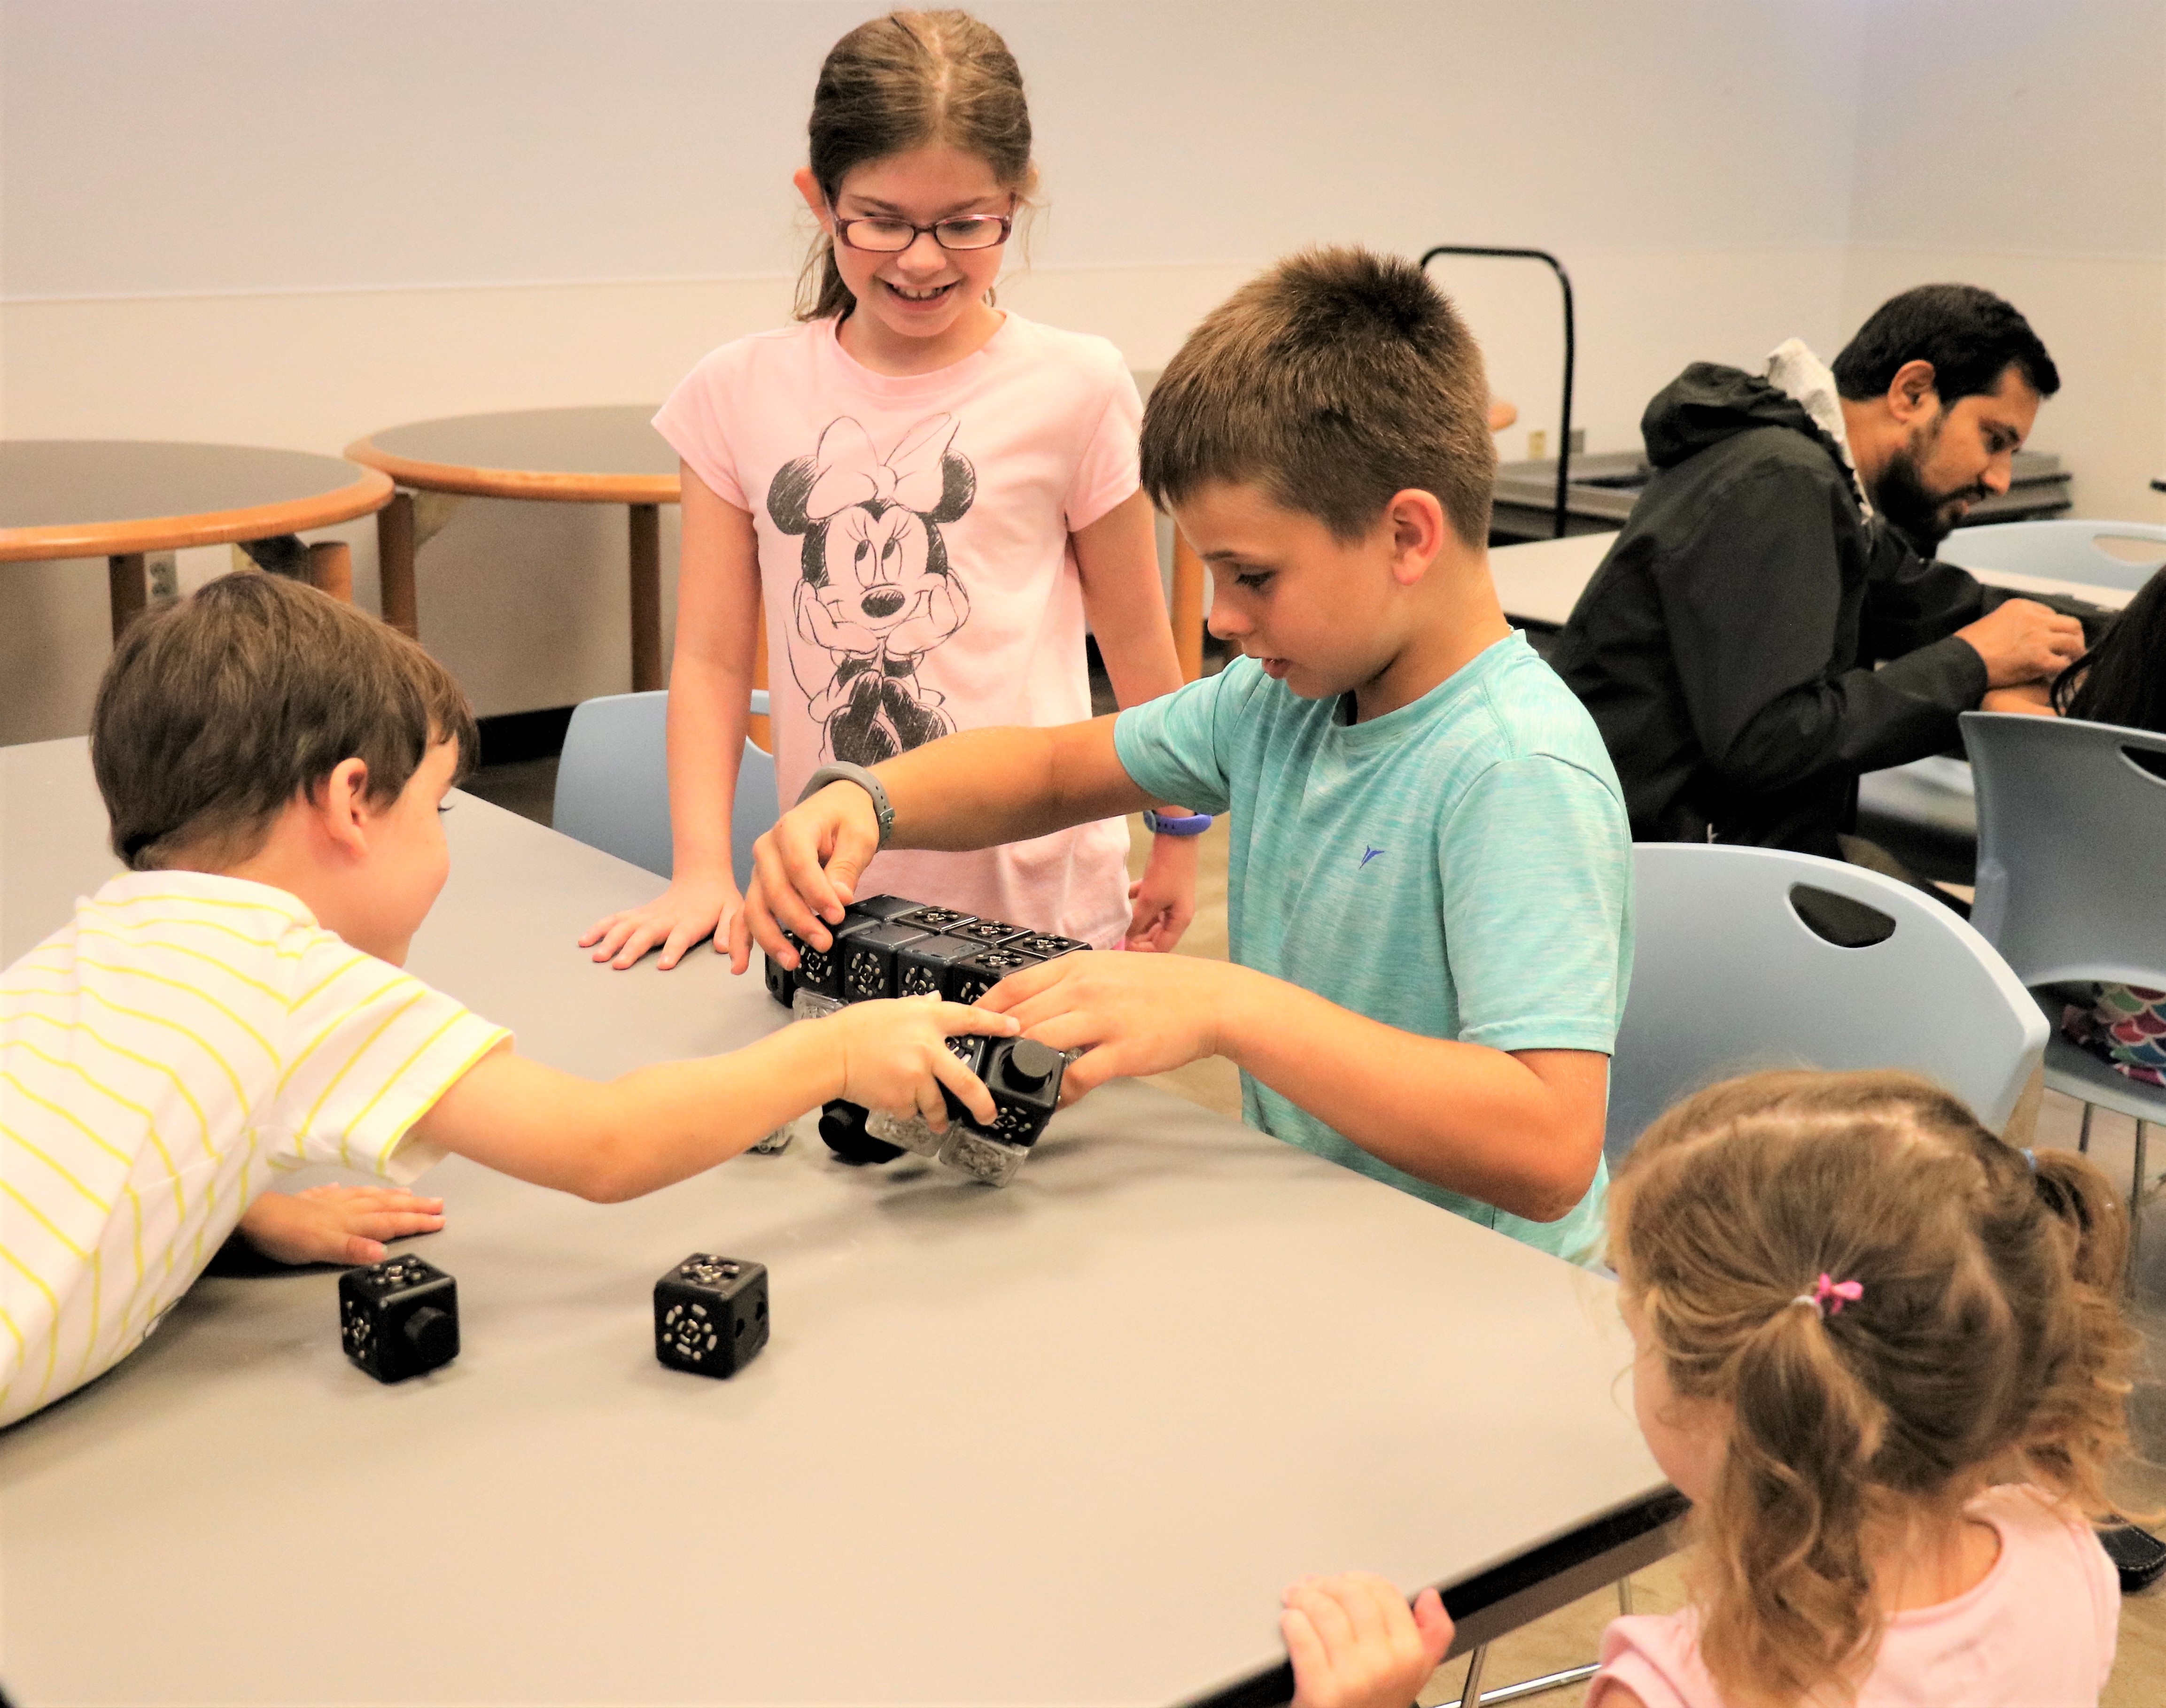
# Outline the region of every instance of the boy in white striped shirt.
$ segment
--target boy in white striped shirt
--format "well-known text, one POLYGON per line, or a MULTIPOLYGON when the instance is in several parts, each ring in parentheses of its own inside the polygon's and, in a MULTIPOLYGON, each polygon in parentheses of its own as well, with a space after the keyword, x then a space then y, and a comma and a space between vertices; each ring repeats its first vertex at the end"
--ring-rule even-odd
POLYGON ((139 1345, 236 1226, 285 1261, 348 1261, 380 1252, 372 1238, 438 1225, 430 1201, 396 1189, 302 1199, 264 1193, 280 1173, 309 1163, 338 1163, 404 1187, 446 1152, 600 1201, 634 1197, 712 1167, 796 1115, 834 1097, 943 1120, 943 1081, 983 1120, 995 1113, 985 1089, 942 1044, 948 1034, 1016 1031, 1006 1016, 922 1000, 858 1004, 816 1025, 794 1026, 726 1057, 649 1066, 603 1085, 517 1057, 507 1033, 399 969, 449 869, 438 809, 477 746, 471 711, 450 675, 406 637, 307 588, 251 572, 230 576, 133 625, 118 645, 97 697, 91 750, 116 852, 129 867, 0 978, 0 1426, 17 1421, 95 1378, 139 1345))

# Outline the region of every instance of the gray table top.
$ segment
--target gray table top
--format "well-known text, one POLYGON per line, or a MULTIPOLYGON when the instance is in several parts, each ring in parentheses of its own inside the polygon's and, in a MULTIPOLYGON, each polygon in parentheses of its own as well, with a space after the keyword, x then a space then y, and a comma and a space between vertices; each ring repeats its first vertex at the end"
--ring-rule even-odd
POLYGON ((291 451, 231 445, 124 440, 0 440, 0 556, 77 555, 71 546, 92 551, 156 550, 287 532, 349 519, 381 506, 390 488, 379 477, 341 458, 291 451), (83 535, 82 541, 55 537, 56 533, 83 535))
MULTIPOLYGON (((1409 1586, 1463 1579, 1661 1491, 1617 1379, 1630 1358, 1606 1283, 1147 1087, 1110 1086, 1061 1117, 1016 1185, 994 1193, 914 1162, 853 1172, 806 1137, 631 1205, 599 1208, 450 1162, 429 1178, 447 1201, 447 1229, 414 1247, 459 1279, 466 1350, 445 1372, 385 1389, 342 1359, 330 1272, 199 1283, 151 1342, 112 1375, 0 1437, 0 1642, 7 1685, 34 1702, 1150 1703, 1190 1698, 1274 1662, 1278 1592, 1301 1573, 1366 1566, 1409 1586), (671 1373, 651 1355, 651 1284, 694 1249, 756 1257, 770 1266, 775 1335, 758 1360, 728 1383, 671 1373)), ((514 1028, 529 1054, 589 1075, 742 1043, 782 1021, 756 984, 702 952, 668 974, 597 969, 573 945, 579 927, 659 880, 468 797, 448 817, 454 872, 411 957, 414 970, 514 1028)), ((18 956, 114 867, 80 742, 0 749, 0 961, 18 956)))

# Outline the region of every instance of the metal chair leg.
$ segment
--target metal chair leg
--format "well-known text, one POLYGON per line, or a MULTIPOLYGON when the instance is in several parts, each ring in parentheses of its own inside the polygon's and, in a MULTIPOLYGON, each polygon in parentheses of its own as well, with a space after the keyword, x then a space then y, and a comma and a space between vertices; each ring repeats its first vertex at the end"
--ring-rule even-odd
POLYGON ((1487 1644, 1475 1647, 1471 1653, 1461 1699, 1455 1708, 1479 1708, 1482 1700, 1481 1680, 1487 1654, 1487 1644))
POLYGON ((2083 1106, 2079 1136, 2079 1153, 2088 1155, 2089 1151, 2095 1108, 2091 1104, 2085 1103, 2083 1106))
POLYGON ((1633 1616, 1635 1610, 1634 1585, 1629 1575, 1618 1580, 1616 1587, 1620 1616, 1633 1616))

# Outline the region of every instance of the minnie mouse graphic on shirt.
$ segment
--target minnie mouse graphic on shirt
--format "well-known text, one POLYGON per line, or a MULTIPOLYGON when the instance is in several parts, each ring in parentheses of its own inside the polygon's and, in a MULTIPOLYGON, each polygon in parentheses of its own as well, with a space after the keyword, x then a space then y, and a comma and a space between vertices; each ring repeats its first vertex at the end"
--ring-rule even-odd
POLYGON ((792 621, 791 670, 823 735, 823 760, 871 765, 947 735, 955 728, 939 693, 918 680, 918 662, 964 626, 970 612, 967 592, 950 566, 941 530, 969 511, 975 497, 975 471, 953 446, 959 424, 945 413, 911 426, 884 458, 858 421, 839 416, 822 430, 815 454, 785 463, 769 484, 768 513, 779 530, 804 538, 792 621), (825 661, 829 673, 819 681, 817 661, 825 661))

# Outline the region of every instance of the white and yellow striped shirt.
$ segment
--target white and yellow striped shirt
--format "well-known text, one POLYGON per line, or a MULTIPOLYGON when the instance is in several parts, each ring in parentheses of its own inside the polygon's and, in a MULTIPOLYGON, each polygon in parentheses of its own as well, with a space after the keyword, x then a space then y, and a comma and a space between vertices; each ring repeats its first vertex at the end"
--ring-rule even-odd
POLYGON ((506 1033, 408 974, 343 942, 287 891, 244 880, 193 872, 121 875, 79 904, 72 920, 0 975, 0 1426, 17 1421, 98 1375, 136 1347, 198 1274, 255 1197, 281 1172, 309 1163, 336 1163, 408 1183, 439 1157, 432 1149, 402 1141, 413 1123, 506 1033))

